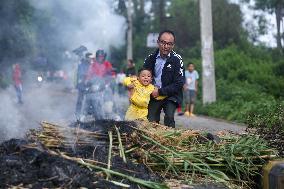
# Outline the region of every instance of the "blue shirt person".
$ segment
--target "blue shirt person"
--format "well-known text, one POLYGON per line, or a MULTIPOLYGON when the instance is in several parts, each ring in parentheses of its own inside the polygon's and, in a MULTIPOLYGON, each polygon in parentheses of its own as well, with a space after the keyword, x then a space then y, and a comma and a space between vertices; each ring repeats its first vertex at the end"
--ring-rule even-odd
POLYGON ((198 83, 199 75, 197 71, 196 72, 195 67, 193 63, 189 63, 188 66, 188 70, 185 71, 185 78, 186 82, 184 86, 184 90, 185 104, 185 115, 190 117, 194 117, 195 115, 193 114, 194 106, 196 99, 198 88, 198 83))

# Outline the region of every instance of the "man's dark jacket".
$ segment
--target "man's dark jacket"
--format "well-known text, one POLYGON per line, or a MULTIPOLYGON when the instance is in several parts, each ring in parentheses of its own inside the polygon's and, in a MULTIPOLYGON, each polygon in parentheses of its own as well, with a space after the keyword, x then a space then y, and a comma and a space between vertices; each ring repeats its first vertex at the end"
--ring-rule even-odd
POLYGON ((78 90, 85 90, 85 86, 84 82, 86 78, 86 76, 88 72, 90 65, 89 61, 85 59, 82 59, 80 64, 78 65, 77 76, 77 86, 76 86, 78 90))
MULTIPOLYGON (((184 72, 184 67, 183 62, 181 56, 176 53, 173 51, 171 51, 170 55, 167 59, 162 71, 161 80, 162 84, 162 88, 159 89, 159 95, 163 96, 167 96, 167 100, 170 100, 174 102, 178 105, 182 104, 183 94, 183 86, 185 81, 184 72)), ((156 50, 155 52, 147 57, 144 63, 144 68, 150 69, 153 74, 153 78, 155 75, 155 68, 156 58, 160 50, 156 50)))

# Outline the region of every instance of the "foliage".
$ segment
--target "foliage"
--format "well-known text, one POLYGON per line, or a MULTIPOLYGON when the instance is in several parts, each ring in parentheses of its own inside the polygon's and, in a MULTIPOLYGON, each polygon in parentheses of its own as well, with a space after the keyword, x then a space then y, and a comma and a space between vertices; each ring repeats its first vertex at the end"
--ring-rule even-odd
MULTIPOLYGON (((186 1, 182 0, 163 0, 159 1, 141 0, 133 0, 134 7, 133 14, 133 47, 134 61, 139 62, 145 59, 145 57, 155 49, 146 47, 146 38, 148 33, 155 32, 159 32, 165 28, 173 30, 176 35, 176 50, 186 61, 190 59, 200 57, 200 32, 199 9, 198 1, 194 0, 190 0, 186 1), (144 10, 145 4, 150 5, 150 9, 147 11, 144 10)), ((213 15, 214 45, 218 48, 223 48, 233 43, 240 44, 243 39, 246 39, 246 35, 242 27, 242 14, 239 5, 231 3, 226 0, 213 0, 212 5, 213 15)), ((117 0, 116 12, 126 17, 126 6, 124 1, 117 0)), ((121 57, 117 61, 124 64, 125 58, 121 57)), ((123 47, 123 51, 120 51, 125 55, 126 54, 125 47, 123 47)))
POLYGON ((269 109, 269 112, 260 111, 256 112, 251 112, 247 118, 246 121, 249 127, 256 128, 267 127, 269 128, 281 130, 283 133, 284 131, 284 101, 281 101, 283 102, 272 104, 267 104, 267 106, 263 108, 265 108, 269 109))
MULTIPOLYGON (((277 47, 282 50, 283 43, 282 45, 283 32, 281 34, 280 30, 283 14, 283 10, 284 2, 281 0, 254 0, 255 5, 254 6, 255 9, 258 10, 262 10, 267 12, 271 14, 274 13, 275 13, 277 30, 277 37, 276 35, 277 43, 277 47)), ((252 0, 241 0, 244 2, 249 2, 252 0)))
POLYGON ((249 46, 244 50, 234 46, 232 46, 225 49, 215 52, 216 78, 217 102, 203 107, 199 101, 197 104, 197 112, 211 116, 242 122, 245 122, 249 114, 253 112, 256 114, 263 114, 267 113, 283 100, 282 95, 284 91, 284 82, 281 69, 283 65, 282 59, 273 57, 273 52, 268 49, 263 49, 258 47, 249 46), (279 73, 275 72, 277 69, 279 73))
MULTIPOLYGON (((2 71, 4 70, 17 60, 20 63, 28 62, 31 64, 37 56, 41 56, 48 57, 50 66, 55 68, 61 60, 63 49, 63 44, 60 40, 59 30, 58 25, 54 22, 64 22, 64 16, 60 19, 52 15, 52 13, 47 10, 37 10, 31 6, 30 1, 26 0, 12 0, 10 1, 2 1, 0 7, 0 21, 1 25, 0 42, 0 49, 1 53, 0 60, 2 71)), ((64 10, 60 11, 64 15, 64 10)))
POLYGON ((10 1, 5 1, 1 2, 0 7, 0 21, 1 25, 0 46, 1 55, 0 58, 1 66, 5 66, 11 63, 3 61, 3 60, 12 58, 17 59, 25 57, 27 54, 31 54, 34 50, 35 36, 34 30, 33 30, 31 21, 33 10, 29 5, 26 0, 18 0, 20 1, 13 0, 10 1))
POLYGON ((283 1, 279 0, 255 0, 255 8, 264 10, 268 10, 272 13, 275 8, 280 5, 284 5, 283 3, 284 3, 283 1))
MULTIPOLYGON (((191 0, 189 1, 173 0, 172 5, 169 10, 172 16, 168 23, 169 28, 176 32, 177 40, 177 46, 180 48, 185 48, 198 46, 198 43, 200 43, 200 27, 199 10, 199 6, 198 1, 191 0), (180 28, 182 25, 182 29, 180 28)), ((238 44, 242 35, 244 35, 242 25, 242 16, 239 5, 233 4, 225 0, 213 0, 212 4, 213 26, 214 40, 218 47, 220 48, 232 43, 238 44)))
POLYGON ((177 47, 181 48, 190 47, 194 47, 200 41, 199 10, 198 2, 196 1, 185 1, 175 0, 171 3, 173 4, 170 10, 172 17, 169 21, 168 27, 174 31, 175 31, 176 35, 176 39, 177 47), (179 28, 182 26, 183 29, 179 28))
POLYGON ((0 90, 1 88, 6 89, 4 88, 8 87, 8 82, 9 84, 7 77, 4 77, 1 73, 0 76, 0 90))

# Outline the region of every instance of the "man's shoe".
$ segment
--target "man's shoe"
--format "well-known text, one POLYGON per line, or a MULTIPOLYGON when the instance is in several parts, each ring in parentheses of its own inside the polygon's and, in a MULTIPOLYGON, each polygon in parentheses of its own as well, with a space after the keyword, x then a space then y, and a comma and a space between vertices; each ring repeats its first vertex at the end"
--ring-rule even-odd
POLYGON ((184 114, 186 116, 190 116, 190 114, 187 110, 184 114))

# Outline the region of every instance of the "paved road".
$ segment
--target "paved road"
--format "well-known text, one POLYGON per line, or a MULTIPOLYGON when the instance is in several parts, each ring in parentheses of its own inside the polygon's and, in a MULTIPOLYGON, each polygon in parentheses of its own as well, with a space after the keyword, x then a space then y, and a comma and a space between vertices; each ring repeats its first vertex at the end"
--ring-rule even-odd
POLYGON ((210 132, 216 132, 224 130, 230 131, 236 133, 241 133, 245 131, 246 127, 245 125, 242 125, 235 123, 228 122, 224 120, 221 120, 203 116, 189 117, 182 115, 184 116, 180 116, 176 115, 175 120, 176 118, 176 122, 177 128, 186 128, 193 129, 204 130, 210 132))
POLYGON ((16 104, 15 90, 11 87, 4 91, 0 91, 1 106, 0 113, 0 140, 6 140, 12 138, 20 138, 24 136, 29 129, 38 128, 41 121, 48 121, 57 123, 62 124, 67 124, 67 123, 75 120, 74 115, 74 110, 76 95, 71 93, 67 93, 61 90, 59 85, 51 85, 47 84, 40 87, 34 86, 27 87, 23 89, 23 96, 24 104, 20 105, 16 104))
MULTIPOLYGON (((39 127, 39 123, 43 120, 60 124, 66 124, 75 121, 74 111, 77 94, 76 93, 64 92, 60 84, 46 84, 39 88, 39 87, 24 88, 24 104, 20 106, 16 104, 15 93, 12 87, 5 91, 0 91, 1 106, 0 113, 0 140, 5 140, 9 138, 16 137, 16 138, 24 136, 29 129, 39 127)), ((176 124, 178 128, 184 128, 204 130, 211 132, 216 132, 222 130, 227 130, 235 132, 240 132, 244 131, 245 127, 240 125, 210 118, 201 116, 198 116, 193 118, 189 118, 185 116, 176 116, 176 124)), ((122 104, 120 100, 115 99, 115 102, 122 104)), ((123 101, 124 104, 120 106, 125 106, 127 99, 123 101)))

